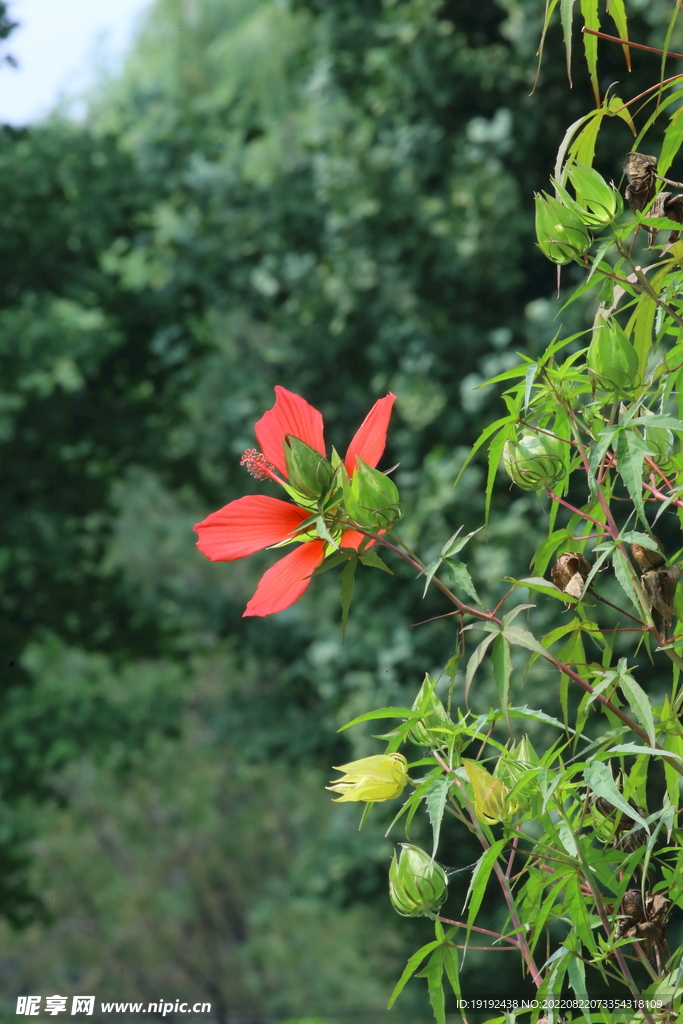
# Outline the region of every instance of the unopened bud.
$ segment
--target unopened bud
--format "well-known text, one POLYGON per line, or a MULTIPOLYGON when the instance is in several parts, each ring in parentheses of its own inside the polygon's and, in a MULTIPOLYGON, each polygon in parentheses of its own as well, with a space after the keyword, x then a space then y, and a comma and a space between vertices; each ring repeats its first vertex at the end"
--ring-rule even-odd
POLYGON ((379 802, 399 797, 410 780, 407 770, 407 761, 401 753, 393 753, 384 755, 374 755, 334 768, 345 773, 343 777, 333 782, 327 789, 341 794, 335 802, 363 801, 368 802, 379 802))
POLYGON ((294 436, 287 434, 284 445, 288 481, 298 492, 307 497, 318 498, 326 491, 333 477, 333 470, 329 461, 318 451, 294 436))
MULTIPOLYGON (((675 452, 674 432, 666 428, 655 426, 646 426, 644 432, 644 439, 653 461, 666 477, 675 476, 677 472, 676 467, 671 457, 675 452)), ((652 468, 647 464, 643 468, 648 475, 652 468)))
POLYGON ((411 710, 418 710, 424 702, 426 688, 431 688, 432 692, 429 701, 428 709, 420 720, 413 725, 409 734, 412 741, 421 746, 429 746, 453 732, 453 724, 442 703, 433 691, 435 683, 428 675, 424 681, 411 710))
POLYGON ((516 485, 526 490, 536 490, 543 487, 550 488, 566 474, 563 456, 564 442, 547 434, 533 433, 529 432, 522 435, 518 442, 506 441, 503 451, 503 461, 506 471, 516 485))
POLYGON ((580 257, 588 250, 592 241, 590 233, 576 212, 568 208, 556 199, 544 193, 535 197, 536 209, 536 230, 538 245, 545 256, 557 264, 565 265, 580 257))
POLYGON ((477 818, 489 824, 493 824, 505 820, 518 809, 518 802, 514 800, 508 800, 509 790, 507 786, 484 768, 477 762, 463 759, 463 767, 472 786, 474 797, 474 812, 477 818))
POLYGON ((593 333, 593 337, 586 356, 587 366, 598 388, 610 392, 619 392, 638 386, 639 357, 621 327, 614 321, 607 323, 600 320, 593 333))
POLYGON ((435 914, 444 902, 447 892, 448 881, 444 870, 424 851, 416 846, 403 843, 399 859, 394 853, 389 873, 389 882, 390 898, 395 910, 401 915, 410 917, 435 914))
POLYGON ((576 193, 576 204, 580 209, 576 211, 584 224, 592 228, 600 228, 613 222, 623 212, 623 200, 615 188, 607 183, 595 169, 585 164, 577 162, 566 169, 576 193))

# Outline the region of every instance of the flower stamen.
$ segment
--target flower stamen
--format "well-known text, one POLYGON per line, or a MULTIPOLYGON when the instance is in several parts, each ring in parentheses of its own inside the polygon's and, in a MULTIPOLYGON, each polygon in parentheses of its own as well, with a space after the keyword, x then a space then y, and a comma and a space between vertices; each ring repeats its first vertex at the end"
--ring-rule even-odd
POLYGON ((247 449, 244 453, 240 461, 240 465, 245 467, 249 473, 257 480, 264 480, 269 478, 283 485, 286 483, 277 472, 276 468, 271 464, 259 450, 255 449, 247 449))

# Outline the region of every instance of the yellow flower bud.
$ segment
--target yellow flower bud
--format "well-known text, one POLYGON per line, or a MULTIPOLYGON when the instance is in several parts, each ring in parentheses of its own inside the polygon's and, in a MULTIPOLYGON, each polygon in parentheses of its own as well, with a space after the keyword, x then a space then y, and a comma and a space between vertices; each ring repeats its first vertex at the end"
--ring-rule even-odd
POLYGON ((474 813, 480 820, 489 824, 493 824, 506 819, 517 809, 517 803, 508 801, 509 790, 506 785, 492 775, 477 762, 463 759, 463 765, 474 792, 474 813))
POLYGON ((410 779, 407 770, 407 762, 404 756, 398 752, 386 755, 375 755, 358 760, 334 769, 347 774, 326 788, 332 791, 342 794, 335 802, 361 801, 376 802, 394 799, 400 796, 410 779))

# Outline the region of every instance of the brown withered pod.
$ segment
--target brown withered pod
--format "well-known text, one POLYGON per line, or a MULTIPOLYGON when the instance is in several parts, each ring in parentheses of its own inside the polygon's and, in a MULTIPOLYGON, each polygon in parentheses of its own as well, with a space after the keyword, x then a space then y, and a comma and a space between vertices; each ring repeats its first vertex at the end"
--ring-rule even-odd
MULTIPOLYGON (((669 192, 661 192, 652 206, 648 215, 652 217, 666 217, 678 223, 683 224, 683 196, 673 194, 669 192)), ((650 246, 655 244, 658 228, 648 228, 648 237, 650 246)), ((677 230, 672 230, 669 235, 669 242, 674 243, 680 239, 681 232, 677 230)))
POLYGON ((636 543, 631 545, 631 552, 635 560, 643 570, 647 570, 660 567, 665 564, 666 559, 664 554, 662 544, 657 538, 653 538, 653 546, 656 542, 657 550, 648 548, 636 543))
POLYGON ((666 939, 666 920, 673 902, 660 893, 646 893, 644 899, 641 890, 633 888, 626 891, 622 899, 617 927, 617 938, 632 938, 641 944, 646 955, 654 964, 658 974, 662 974, 669 955, 666 939))
POLYGON ((657 157, 635 152, 629 152, 626 157, 623 168, 628 182, 625 192, 626 199, 632 211, 642 211, 654 197, 656 189, 656 177, 657 157))
POLYGON ((555 563, 551 571, 554 584, 563 592, 577 599, 581 597, 585 582, 591 570, 591 566, 581 553, 575 552, 568 552, 561 555, 555 563))
POLYGON ((668 566, 659 540, 654 537, 652 549, 638 544, 631 544, 631 553, 642 570, 641 583, 655 627, 660 635, 666 636, 666 629, 671 623, 673 615, 673 605, 676 588, 681 577, 680 569, 676 566, 668 566), (655 542, 659 550, 654 548, 655 542))
POLYGON ((667 627, 670 626, 673 615, 673 606, 675 591, 681 576, 680 569, 676 566, 665 566, 661 568, 645 573, 641 578, 643 589, 650 608, 654 624, 658 632, 665 636, 667 627))
MULTIPOLYGON (((626 199, 632 211, 643 211, 655 196, 657 180, 669 181, 656 174, 657 158, 646 154, 631 152, 626 157, 623 169, 628 182, 625 192, 626 199)), ((683 197, 669 192, 661 192, 647 214, 652 217, 665 217, 683 225, 683 197)), ((655 244, 658 228, 647 228, 650 247, 655 244)), ((669 238, 670 244, 680 239, 680 231, 671 231, 669 238)), ((669 182, 675 186, 679 183, 669 182)))

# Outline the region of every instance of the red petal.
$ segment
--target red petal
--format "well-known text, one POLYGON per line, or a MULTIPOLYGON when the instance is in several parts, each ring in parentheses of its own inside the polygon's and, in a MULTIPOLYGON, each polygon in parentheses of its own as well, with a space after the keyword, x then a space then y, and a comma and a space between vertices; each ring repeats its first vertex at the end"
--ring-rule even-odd
MULTIPOLYGON (((363 540, 367 539, 366 535, 358 531, 348 530, 343 533, 340 542, 340 548, 349 548, 358 551, 363 540)), ((366 551, 377 542, 372 538, 367 544, 364 550, 366 551)), ((386 532, 384 529, 377 531, 381 534, 386 532)))
MULTIPOLYGON (((353 530, 349 530, 344 532, 339 543, 341 548, 349 548, 358 551, 359 547, 363 540, 367 539, 365 534, 353 530)), ((371 540, 365 549, 375 543, 375 541, 371 540)))
POLYGON ((255 432, 261 451, 269 462, 285 475, 287 471, 283 443, 286 435, 290 434, 303 441, 324 455, 325 451, 322 415, 304 399, 280 386, 275 386, 276 402, 273 408, 265 413, 255 426, 255 432))
POLYGON ((291 534, 309 514, 304 509, 281 500, 262 495, 252 495, 235 500, 207 517, 204 521, 193 526, 198 535, 197 545, 200 551, 213 561, 238 559, 290 538, 291 534))
POLYGON ((264 574, 253 597, 248 603, 244 616, 264 616, 281 611, 293 604, 303 593, 310 583, 310 576, 318 565, 323 561, 325 545, 323 541, 315 540, 303 543, 289 554, 281 559, 264 574))
POLYGON ((354 474, 356 467, 356 457, 360 458, 370 466, 375 467, 383 454, 386 442, 386 435, 394 401, 396 396, 390 393, 375 403, 353 438, 348 448, 345 459, 345 466, 350 476, 354 474))

